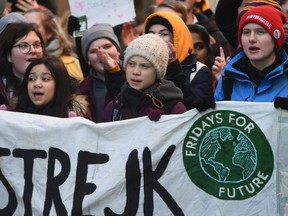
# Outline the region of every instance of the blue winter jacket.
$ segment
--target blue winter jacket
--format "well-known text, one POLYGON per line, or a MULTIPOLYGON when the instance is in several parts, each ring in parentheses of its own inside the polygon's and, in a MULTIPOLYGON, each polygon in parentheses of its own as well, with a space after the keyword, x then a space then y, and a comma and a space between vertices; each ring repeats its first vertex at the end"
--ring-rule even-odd
POLYGON ((245 55, 243 50, 238 53, 229 61, 225 67, 219 80, 214 95, 216 101, 221 101, 225 100, 238 101, 263 102, 273 102, 276 97, 288 97, 288 58, 287 49, 283 49, 281 50, 283 58, 283 62, 271 71, 267 73, 263 80, 257 85, 249 78, 247 74, 237 69, 232 66, 239 61, 245 55))

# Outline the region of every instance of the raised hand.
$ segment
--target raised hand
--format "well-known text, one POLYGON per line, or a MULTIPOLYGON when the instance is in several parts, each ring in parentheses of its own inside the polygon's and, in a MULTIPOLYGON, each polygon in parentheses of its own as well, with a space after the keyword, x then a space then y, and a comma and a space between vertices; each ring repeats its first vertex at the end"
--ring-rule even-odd
POLYGON ((177 58, 176 54, 176 50, 173 44, 169 41, 170 42, 167 42, 168 47, 169 51, 169 59, 168 63, 170 63, 176 60, 177 58))
POLYGON ((19 10, 20 11, 25 12, 29 10, 34 8, 38 8, 39 6, 36 0, 17 0, 16 5, 15 5, 19 10))
POLYGON ((3 105, 0 105, 0 110, 3 110, 7 111, 8 109, 6 105, 5 104, 1 104, 3 105))
POLYGON ((212 67, 212 73, 217 81, 218 81, 220 77, 224 67, 228 61, 229 59, 229 57, 225 58, 225 56, 224 51, 222 47, 220 47, 220 56, 217 56, 215 59, 214 63, 212 67))
POLYGON ((99 59, 102 63, 104 67, 105 70, 112 70, 117 64, 113 58, 102 48, 96 47, 96 49, 95 50, 97 55, 99 59))
POLYGON ((134 28, 130 22, 126 22, 128 23, 124 23, 122 27, 121 35, 122 41, 125 47, 127 47, 130 42, 139 36, 139 33, 138 31, 135 27, 134 28))

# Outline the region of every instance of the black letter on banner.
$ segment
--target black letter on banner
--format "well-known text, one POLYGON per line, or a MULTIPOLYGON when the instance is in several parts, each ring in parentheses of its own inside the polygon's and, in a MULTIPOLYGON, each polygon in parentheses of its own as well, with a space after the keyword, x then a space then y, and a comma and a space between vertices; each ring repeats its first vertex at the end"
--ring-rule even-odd
POLYGON ((23 149, 14 149, 13 154, 14 157, 23 158, 24 160, 24 175, 25 183, 23 196, 23 200, 25 208, 25 214, 23 215, 32 215, 31 203, 33 188, 32 175, 33 177, 33 169, 34 159, 37 158, 43 158, 41 159, 47 158, 47 154, 45 151, 41 150, 37 150, 27 149, 29 150, 23 149))
POLYGON ((168 165, 170 159, 172 155, 175 150, 175 145, 171 145, 167 150, 164 155, 161 159, 157 167, 154 172, 152 169, 151 151, 146 147, 144 150, 143 155, 144 177, 144 215, 147 216, 153 215, 154 206, 153 203, 153 190, 155 190, 167 205, 173 214, 179 216, 184 215, 183 211, 181 209, 170 194, 167 191, 158 181, 158 180, 163 174, 168 165))
MULTIPOLYGON (((139 202, 140 186, 141 176, 138 157, 138 152, 137 150, 133 150, 130 154, 128 160, 126 164, 126 184, 127 196, 125 210, 123 214, 120 215, 124 215, 131 216, 136 215, 139 206, 139 202)), ((104 209, 105 216, 118 215, 120 214, 116 214, 108 207, 104 209)))
MULTIPOLYGON (((17 200, 15 192, 9 183, 0 169, 0 180, 3 184, 7 190, 7 191, 9 195, 8 203, 6 207, 2 209, 0 209, 0 215, 13 215, 16 210, 17 206, 17 200)), ((0 157, 5 156, 10 156, 10 150, 5 148, 0 148, 0 157)), ((2 194, 1 196, 3 196, 2 194)))
POLYGON ((68 154, 56 148, 50 148, 49 151, 48 167, 47 176, 48 177, 47 182, 46 196, 43 215, 49 215, 51 209, 52 203, 54 200, 54 204, 57 215, 67 215, 67 211, 63 203, 62 202, 59 189, 59 186, 63 184, 69 175, 71 167, 69 156, 68 154), (62 167, 61 171, 58 175, 54 177, 55 165, 56 159, 59 161, 62 167))
POLYGON ((82 203, 85 196, 85 195, 92 194, 96 189, 96 185, 92 183, 86 183, 86 178, 88 171, 88 165, 91 164, 103 164, 109 161, 109 156, 106 154, 100 154, 92 153, 85 151, 80 151, 78 154, 78 160, 76 176, 76 181, 74 195, 72 212, 72 216, 82 216, 82 203))

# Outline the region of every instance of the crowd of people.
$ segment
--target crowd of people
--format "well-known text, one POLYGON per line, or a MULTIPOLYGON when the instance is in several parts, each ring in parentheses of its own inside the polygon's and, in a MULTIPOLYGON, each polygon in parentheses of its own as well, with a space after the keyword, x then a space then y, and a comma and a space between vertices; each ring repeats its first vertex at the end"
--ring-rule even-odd
POLYGON ((46 4, 40 1, 27 1, 17 0, 14 5, 9 1, 1 0, 0 8, 0 109, 5 110, 60 117, 84 117, 96 123, 122 120, 144 116, 148 116, 152 121, 157 121, 165 114, 179 114, 195 108, 200 112, 216 107, 216 102, 225 100, 255 102, 273 102, 276 108, 288 109, 288 76, 287 72, 288 63, 287 32, 288 0, 219 0, 214 11, 209 6, 209 0, 186 0, 182 1, 172 0, 155 1, 150 7, 151 11, 142 23, 133 21, 112 27, 109 23, 96 23, 86 30, 81 37, 73 38, 73 31, 80 29, 80 23, 77 17, 65 14, 63 18, 56 15, 55 3, 46 4))

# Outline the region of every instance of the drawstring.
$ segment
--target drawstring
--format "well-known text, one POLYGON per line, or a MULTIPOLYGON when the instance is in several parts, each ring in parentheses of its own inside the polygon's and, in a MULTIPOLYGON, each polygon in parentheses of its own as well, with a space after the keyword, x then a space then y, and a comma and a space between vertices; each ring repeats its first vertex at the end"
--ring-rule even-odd
POLYGON ((153 95, 153 93, 150 94, 146 93, 148 94, 144 94, 149 97, 150 97, 154 105, 158 108, 162 109, 164 106, 162 102, 153 95))

